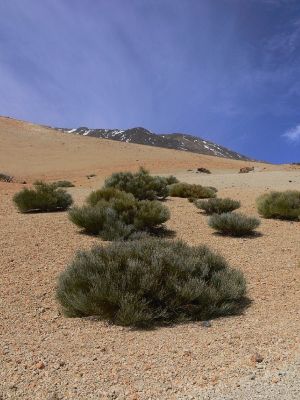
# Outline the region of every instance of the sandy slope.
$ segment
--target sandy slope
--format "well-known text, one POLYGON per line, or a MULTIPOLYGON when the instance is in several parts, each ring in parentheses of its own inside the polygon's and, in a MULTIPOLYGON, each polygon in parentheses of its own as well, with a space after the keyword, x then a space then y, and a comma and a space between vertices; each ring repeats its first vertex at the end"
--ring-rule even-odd
MULTIPOLYGON (((30 180, 38 178, 50 179, 55 178, 70 178, 84 181, 86 175, 94 173, 98 176, 105 176, 116 170, 125 169, 137 169, 141 164, 155 172, 179 171, 203 166, 212 170, 239 170, 241 166, 249 165, 249 162, 238 161, 178 151, 133 144, 123 143, 107 140, 66 134, 37 125, 2 117, 0 117, 0 171, 13 175, 20 180, 30 180)), ((274 169, 274 166, 261 164, 250 163, 260 168, 274 169)))
MULTIPOLYGON (((185 199, 169 199, 165 204, 172 210, 168 227, 176 232, 176 236, 192 245, 204 243, 223 254, 231 265, 244 271, 248 282, 248 293, 253 302, 243 315, 215 320, 210 328, 202 327, 199 322, 151 331, 136 331, 113 326, 91 319, 66 319, 59 314, 55 298, 56 277, 72 258, 77 249, 90 248, 93 243, 100 243, 99 239, 83 235, 68 221, 66 213, 22 215, 12 205, 12 195, 24 185, 0 183, 0 313, 1 317, 0 328, 0 399, 52 400, 63 399, 95 400, 102 399, 228 399, 245 400, 255 399, 296 400, 299 388, 300 272, 300 222, 262 220, 259 237, 242 239, 218 236, 207 226, 207 218, 185 199), (263 356, 263 363, 255 364, 250 358, 256 351, 263 356)), ((56 149, 61 148, 61 135, 44 130, 46 138, 35 140, 42 135, 41 128, 33 127, 28 134, 31 139, 20 143, 16 153, 21 157, 22 143, 28 161, 36 158, 40 161, 31 168, 22 158, 8 164, 18 176, 24 167, 24 176, 35 178, 50 171, 49 176, 72 177, 86 186, 69 189, 76 201, 80 204, 89 192, 89 185, 98 186, 97 181, 82 179, 92 162, 76 149, 87 150, 85 140, 102 150, 102 171, 99 166, 99 180, 103 180, 105 173, 115 168, 110 156, 103 161, 104 149, 115 149, 119 156, 114 159, 118 166, 136 167, 132 160, 133 153, 145 154, 150 165, 158 161, 158 157, 172 153, 184 158, 178 161, 166 156, 156 168, 168 173, 177 172, 180 179, 214 185, 220 189, 219 196, 231 196, 242 201, 242 212, 256 216, 255 197, 266 190, 291 188, 300 190, 300 169, 257 172, 243 175, 235 173, 230 166, 235 162, 158 149, 150 156, 151 149, 141 146, 73 137, 68 142, 68 151, 62 150, 59 156, 70 154, 64 171, 64 160, 54 158, 56 149), (226 171, 219 170, 208 176, 186 172, 186 164, 199 160, 209 160, 214 167, 226 164, 226 171), (82 168, 72 172, 72 145, 78 153, 82 168), (42 163, 41 151, 47 152, 42 146, 44 139, 49 141, 51 156, 42 163)), ((25 133, 16 129, 11 131, 12 144, 25 133)), ((9 147, 9 141, 1 130, 1 143, 6 143, 6 153, 13 152, 9 147)))

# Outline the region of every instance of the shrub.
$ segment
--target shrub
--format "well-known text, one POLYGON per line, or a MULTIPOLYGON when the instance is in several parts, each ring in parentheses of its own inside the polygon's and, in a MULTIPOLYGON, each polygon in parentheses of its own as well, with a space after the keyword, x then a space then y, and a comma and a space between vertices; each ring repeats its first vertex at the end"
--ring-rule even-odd
POLYGON ((163 178, 166 180, 167 185, 172 185, 170 184, 178 183, 179 181, 175 176, 171 175, 163 178))
POLYGON ((52 183, 52 185, 53 185, 58 188, 63 187, 75 187, 75 185, 71 182, 67 180, 63 180, 61 181, 57 181, 52 183))
POLYGON ((215 192, 216 194, 218 191, 218 189, 217 188, 212 186, 208 186, 207 188, 208 188, 215 192))
POLYGON ((73 202, 71 195, 64 190, 55 188, 52 184, 48 184, 41 182, 39 182, 34 185, 36 187, 33 189, 24 188, 19 192, 14 195, 13 200, 18 209, 23 213, 28 212, 33 212, 40 211, 38 212, 55 211, 62 211, 68 209, 73 202))
POLYGON ((95 247, 91 250, 78 252, 74 260, 59 277, 56 295, 64 314, 69 317, 83 317, 96 315, 101 319, 123 326, 149 327, 154 325, 205 319, 237 313, 243 305, 246 286, 242 272, 230 268, 224 259, 204 246, 190 247, 180 241, 173 242, 150 238, 143 240, 124 242, 116 242, 104 247, 95 247))
POLYGON ((156 176, 151 176, 147 170, 141 168, 137 173, 123 172, 115 173, 105 181, 105 187, 112 187, 128 193, 132 193, 137 199, 142 200, 148 200, 163 199, 168 196, 167 179, 162 177, 156 176))
POLYGON ((195 200, 194 203, 196 207, 203 210, 208 214, 214 214, 214 213, 218 214, 230 212, 240 207, 240 202, 229 198, 210 198, 212 199, 204 200, 195 200))
POLYGON ((160 202, 156 201, 143 200, 137 203, 137 211, 136 215, 134 219, 134 226, 138 229, 142 229, 153 228, 156 226, 160 225, 165 222, 170 218, 170 213, 167 207, 163 206, 160 202))
POLYGON ((291 220, 295 220, 300 217, 300 191, 287 191, 283 192, 273 192, 261 195, 257 200, 257 206, 259 214, 266 218, 275 218, 291 220))
POLYGON ((0 181, 9 183, 13 182, 13 177, 3 173, 0 173, 0 181))
POLYGON ((236 236, 243 236, 247 235, 252 234, 254 229, 260 225, 260 221, 257 218, 249 217, 243 214, 237 213, 224 213, 220 214, 216 214, 212 215, 209 219, 209 225, 218 231, 227 235, 236 236))
POLYGON ((184 183, 185 182, 178 182, 180 183, 176 183, 169 186, 169 195, 173 197, 192 198, 192 199, 207 198, 211 198, 216 196, 215 192, 212 188, 204 187, 200 185, 184 183))
POLYGON ((114 198, 124 199, 124 200, 129 198, 133 200, 134 202, 134 196, 130 194, 128 197, 128 193, 119 190, 113 187, 106 187, 108 188, 104 188, 91 192, 87 199, 87 203, 92 206, 95 206, 100 200, 104 200, 108 201, 114 198))
MULTIPOLYGON (((158 201, 148 201, 150 200, 139 201, 131 194, 117 191, 118 197, 113 197, 108 200, 101 199, 96 202, 96 196, 88 198, 90 205, 86 205, 82 207, 74 207, 69 213, 70 220, 78 226, 84 229, 87 233, 96 234, 105 240, 109 240, 128 239, 132 233, 143 230, 149 231, 165 222, 171 217, 168 209, 158 201)), ((102 191, 101 194, 107 194, 107 192, 102 191)))

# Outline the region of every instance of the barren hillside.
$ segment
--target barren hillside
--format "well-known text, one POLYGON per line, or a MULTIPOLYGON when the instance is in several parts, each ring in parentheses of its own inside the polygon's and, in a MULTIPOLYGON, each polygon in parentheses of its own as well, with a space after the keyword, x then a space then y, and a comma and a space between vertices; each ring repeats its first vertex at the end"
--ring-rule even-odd
POLYGON ((56 178, 83 178, 89 174, 95 174, 103 177, 114 171, 126 168, 132 170, 137 169, 141 164, 153 172, 183 171, 190 168, 205 167, 211 170, 219 170, 238 171, 242 166, 255 165, 261 169, 265 168, 269 169, 275 167, 265 164, 234 160, 179 151, 134 144, 118 142, 110 140, 64 134, 54 129, 4 117, 0 117, 0 171, 13 175, 19 180, 31 180, 39 178, 51 179, 56 178))

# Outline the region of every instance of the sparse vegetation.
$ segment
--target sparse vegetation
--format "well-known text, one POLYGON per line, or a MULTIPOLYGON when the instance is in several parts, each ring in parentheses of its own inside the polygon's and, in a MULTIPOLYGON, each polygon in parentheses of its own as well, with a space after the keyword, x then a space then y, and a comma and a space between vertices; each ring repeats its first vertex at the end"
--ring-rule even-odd
POLYGON ((95 247, 89 251, 82 251, 77 254, 74 260, 60 276, 57 289, 57 298, 65 315, 69 317, 84 317, 94 315, 118 325, 140 327, 150 327, 154 325, 205 319, 225 315, 235 314, 241 309, 246 290, 245 280, 241 272, 230 268, 224 259, 204 246, 191 247, 179 241, 174 242, 149 238, 145 240, 122 242, 115 242, 105 247, 95 247))
POLYGON ((74 207, 69 213, 70 220, 78 226, 82 228, 88 233, 95 234, 106 240, 128 239, 131 234, 138 231, 150 231, 154 228, 161 225, 171 217, 168 208, 159 202, 146 200, 140 201, 135 198, 131 193, 122 192, 114 188, 105 188, 91 193, 87 200, 88 205, 81 207, 74 207))
POLYGON ((66 192, 65 190, 57 188, 51 184, 47 184, 40 181, 34 184, 34 189, 24 188, 19 192, 14 195, 13 200, 20 212, 41 212, 58 211, 62 211, 68 209, 73 202, 71 195, 66 192))
POLYGON ((171 175, 163 178, 166 180, 167 185, 172 185, 170 184, 178 183, 179 181, 175 176, 171 175))
POLYGON ((259 214, 266 218, 276 218, 280 219, 293 220, 300 219, 300 191, 291 191, 277 192, 273 192, 264 194, 257 198, 257 206, 259 214))
POLYGON ((243 214, 237 213, 232 213, 228 213, 216 214, 212 215, 209 219, 209 224, 211 227, 224 234, 232 236, 244 236, 248 235, 253 234, 254 229, 256 229, 260 224, 259 219, 253 217, 249 217, 243 214))
POLYGON ((0 173, 0 181, 9 183, 13 182, 13 177, 4 173, 0 173))
POLYGON ((219 214, 224 213, 231 212, 239 208, 240 206, 240 202, 229 198, 210 198, 212 199, 204 200, 195 200, 194 203, 196 207, 202 210, 203 210, 208 214, 219 214))
POLYGON ((60 188, 76 187, 75 186, 75 185, 71 182, 67 180, 63 180, 61 181, 57 181, 52 183, 55 187, 60 188))
MULTIPOLYGON (((125 192, 133 194, 138 200, 162 200, 168 196, 168 178, 165 178, 157 176, 151 176, 148 171, 141 167, 137 173, 123 172, 115 173, 105 181, 105 187, 112 187, 120 190, 125 192)), ((170 180, 175 178, 169 178, 170 180)))
POLYGON ((180 183, 176 183, 169 186, 169 195, 173 197, 189 198, 194 199, 208 198, 212 198, 216 196, 215 191, 213 188, 206 187, 199 185, 194 184, 190 184, 183 182, 178 182, 180 183))

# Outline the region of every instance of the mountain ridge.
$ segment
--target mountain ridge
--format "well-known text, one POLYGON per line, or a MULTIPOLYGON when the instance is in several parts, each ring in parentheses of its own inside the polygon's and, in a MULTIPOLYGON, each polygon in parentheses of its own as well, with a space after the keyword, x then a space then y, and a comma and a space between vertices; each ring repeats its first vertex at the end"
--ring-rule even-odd
POLYGON ((70 128, 53 128, 65 133, 74 134, 112 140, 129 143, 133 143, 157 147, 167 148, 182 151, 187 151, 195 153, 237 160, 252 161, 256 161, 249 157, 208 140, 203 139, 199 137, 188 134, 179 133, 157 134, 143 127, 136 127, 123 130, 121 129, 112 129, 94 128, 94 129, 82 126, 83 127, 68 129, 70 128))

